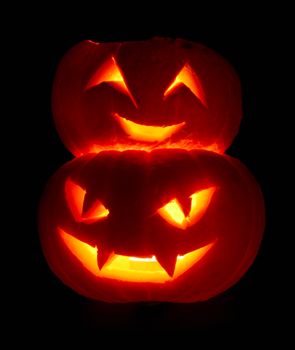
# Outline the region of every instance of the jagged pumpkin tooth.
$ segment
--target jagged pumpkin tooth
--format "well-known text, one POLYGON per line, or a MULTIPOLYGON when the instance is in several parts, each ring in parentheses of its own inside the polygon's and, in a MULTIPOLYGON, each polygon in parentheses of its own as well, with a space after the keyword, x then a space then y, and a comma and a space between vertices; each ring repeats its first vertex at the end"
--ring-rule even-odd
POLYGON ((156 253, 156 258, 158 262, 167 273, 170 277, 173 277, 177 260, 177 255, 175 254, 158 253, 157 255, 156 253))
POLYGON ((98 248, 97 255, 97 263, 100 270, 104 267, 105 264, 110 263, 113 257, 114 257, 114 253, 113 251, 106 248, 98 248))

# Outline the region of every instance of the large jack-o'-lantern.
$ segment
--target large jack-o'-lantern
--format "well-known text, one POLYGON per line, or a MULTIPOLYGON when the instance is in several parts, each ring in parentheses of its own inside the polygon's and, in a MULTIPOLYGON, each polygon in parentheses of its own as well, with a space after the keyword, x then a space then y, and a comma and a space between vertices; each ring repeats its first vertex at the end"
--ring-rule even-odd
POLYGON ((41 238, 45 254, 51 267, 65 283, 87 296, 107 301, 161 300, 186 302, 206 299, 225 289, 238 280, 252 262, 260 243, 263 224, 263 205, 259 188, 252 177, 237 160, 211 152, 198 150, 188 152, 184 150, 156 150, 149 153, 142 151, 106 152, 80 157, 65 165, 52 179, 45 194, 41 211, 41 238))
POLYGON ((62 281, 78 292, 91 298, 111 302, 160 301, 191 302, 208 299, 230 287, 244 274, 255 258, 261 241, 264 223, 264 209, 262 195, 255 180, 240 162, 221 153, 231 142, 237 130, 241 116, 239 84, 236 76, 225 61, 210 50, 199 45, 180 40, 153 39, 145 42, 114 44, 98 44, 83 42, 70 51, 61 63, 54 86, 53 104, 55 119, 63 141, 77 157, 59 170, 49 183, 40 205, 40 234, 43 251, 51 268, 62 281))

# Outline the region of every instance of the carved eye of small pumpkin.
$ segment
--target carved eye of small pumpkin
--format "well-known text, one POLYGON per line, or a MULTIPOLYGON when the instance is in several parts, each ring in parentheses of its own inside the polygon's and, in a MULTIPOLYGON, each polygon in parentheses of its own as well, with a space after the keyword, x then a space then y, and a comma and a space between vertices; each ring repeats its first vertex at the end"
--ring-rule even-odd
POLYGON ((103 83, 107 83, 113 87, 129 97, 132 101, 135 106, 137 106, 136 102, 130 91, 127 86, 125 80, 121 71, 114 57, 110 57, 104 64, 101 65, 93 75, 87 84, 85 90, 88 90, 103 83))
POLYGON ((207 104, 204 91, 200 80, 196 73, 193 70, 188 63, 186 63, 177 75, 176 77, 166 90, 164 93, 165 98, 176 91, 181 85, 185 85, 201 102, 203 106, 207 108, 207 104))

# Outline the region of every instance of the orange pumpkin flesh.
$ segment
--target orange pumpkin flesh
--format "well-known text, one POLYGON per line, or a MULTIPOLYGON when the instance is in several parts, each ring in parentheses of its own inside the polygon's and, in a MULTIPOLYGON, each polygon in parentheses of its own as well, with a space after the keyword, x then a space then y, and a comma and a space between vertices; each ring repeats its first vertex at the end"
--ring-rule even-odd
POLYGON ((263 221, 263 201, 258 185, 245 168, 235 159, 206 151, 156 150, 150 153, 141 151, 103 152, 77 158, 60 169, 50 182, 43 198, 40 213, 40 230, 43 250, 51 268, 64 282, 82 294, 92 298, 112 302, 144 301, 157 300, 188 302, 207 299, 226 289, 241 277, 255 258, 262 237, 263 221))
POLYGON ((68 149, 76 156, 108 149, 139 149, 174 148, 194 149, 199 148, 223 152, 231 143, 238 130, 242 113, 239 79, 227 62, 215 52, 201 45, 180 39, 174 40, 159 38, 149 40, 140 42, 112 43, 95 43, 88 40, 77 45, 66 54, 60 65, 56 75, 53 91, 53 112, 58 132, 68 149))
POLYGON ((233 285, 247 270, 257 254, 264 226, 264 209, 262 196, 258 185, 243 165, 236 160, 222 154, 232 142, 238 130, 241 118, 241 99, 239 79, 228 63, 213 51, 199 44, 179 39, 155 38, 147 41, 118 43, 97 43, 85 41, 77 45, 66 54, 58 68, 53 89, 52 105, 56 127, 65 145, 77 158, 63 166, 51 180, 44 194, 40 209, 40 233, 43 250, 49 265, 62 281, 84 296, 110 302, 159 301, 190 302, 208 299, 233 285))

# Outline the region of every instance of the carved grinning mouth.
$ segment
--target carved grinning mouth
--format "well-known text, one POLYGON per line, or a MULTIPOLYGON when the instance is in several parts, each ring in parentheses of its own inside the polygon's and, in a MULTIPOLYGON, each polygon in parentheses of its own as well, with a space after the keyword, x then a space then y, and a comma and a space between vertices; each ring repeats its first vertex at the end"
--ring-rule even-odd
POLYGON ((177 124, 166 126, 154 126, 139 124, 129 120, 120 116, 116 113, 114 113, 114 117, 118 122, 121 127, 128 136, 129 138, 137 141, 148 142, 161 142, 165 140, 170 137, 181 129, 185 124, 184 122, 177 124))
POLYGON ((139 282, 162 283, 174 280, 183 274, 204 257, 213 246, 215 241, 208 244, 198 249, 192 251, 182 256, 178 255, 173 276, 170 276, 160 265, 155 256, 148 258, 142 258, 132 257, 115 254, 112 257, 100 270, 97 263, 99 253, 99 249, 81 241, 61 229, 58 229, 59 234, 64 243, 72 254, 76 257, 89 272, 98 277, 106 278, 130 282, 139 282))

